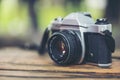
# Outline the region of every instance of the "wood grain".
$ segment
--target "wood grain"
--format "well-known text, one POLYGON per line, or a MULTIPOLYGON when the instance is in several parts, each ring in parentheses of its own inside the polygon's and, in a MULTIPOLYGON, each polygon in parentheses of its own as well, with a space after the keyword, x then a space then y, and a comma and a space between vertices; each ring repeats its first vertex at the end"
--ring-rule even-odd
POLYGON ((54 63, 49 57, 47 54, 43 56, 38 54, 36 51, 23 50, 18 48, 2 48, 4 49, 0 49, 0 80, 27 80, 25 79, 34 80, 57 80, 61 79, 66 80, 78 80, 80 79, 91 80, 89 79, 94 80, 92 79, 97 80, 95 79, 99 80, 103 79, 104 80, 119 80, 120 78, 120 50, 116 50, 116 51, 113 55, 113 62, 111 67, 107 69, 105 68, 101 68, 94 65, 85 64, 83 65, 79 65, 63 66, 59 66, 55 64, 54 63))

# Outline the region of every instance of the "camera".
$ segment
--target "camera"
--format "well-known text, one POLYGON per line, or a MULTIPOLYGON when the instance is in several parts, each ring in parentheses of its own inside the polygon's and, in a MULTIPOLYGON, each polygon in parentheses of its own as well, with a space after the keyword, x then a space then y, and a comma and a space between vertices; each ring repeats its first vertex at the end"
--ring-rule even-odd
POLYGON ((40 53, 44 53, 47 44, 47 46, 48 52, 50 57, 53 61, 59 65, 67 65, 76 64, 91 63, 97 65, 101 67, 108 67, 111 65, 112 61, 112 53, 114 52, 115 48, 115 41, 113 37, 112 36, 112 26, 108 21, 108 20, 104 18, 98 19, 95 21, 94 21, 89 13, 85 12, 83 13, 79 12, 75 12, 73 13, 72 13, 63 18, 59 17, 54 19, 51 23, 46 29, 44 33, 43 37, 39 51, 40 53))

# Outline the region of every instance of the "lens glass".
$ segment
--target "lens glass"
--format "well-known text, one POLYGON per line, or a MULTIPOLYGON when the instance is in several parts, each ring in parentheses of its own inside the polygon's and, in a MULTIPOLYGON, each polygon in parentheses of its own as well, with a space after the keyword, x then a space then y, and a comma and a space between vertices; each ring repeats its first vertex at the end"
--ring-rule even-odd
POLYGON ((65 45, 63 41, 58 41, 56 45, 57 49, 60 53, 61 58, 66 52, 65 47, 65 45))
POLYGON ((55 36, 53 39, 51 47, 52 53, 53 58, 57 60, 58 61, 64 61, 62 60, 66 59, 68 50, 67 45, 67 44, 64 38, 60 36, 55 36))

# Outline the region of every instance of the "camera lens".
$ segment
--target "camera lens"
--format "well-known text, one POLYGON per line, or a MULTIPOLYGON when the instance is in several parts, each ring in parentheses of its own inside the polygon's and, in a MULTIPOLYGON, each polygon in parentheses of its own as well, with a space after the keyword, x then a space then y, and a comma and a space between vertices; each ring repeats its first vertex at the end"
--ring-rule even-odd
POLYGON ((49 54, 53 61, 54 61, 58 64, 60 65, 64 65, 73 64, 78 62, 79 59, 80 61, 81 51, 81 44, 79 44, 80 42, 79 40, 79 43, 78 43, 76 39, 77 38, 73 33, 73 32, 65 30, 66 31, 57 32, 53 33, 52 37, 49 39, 48 44, 48 48, 49 54))

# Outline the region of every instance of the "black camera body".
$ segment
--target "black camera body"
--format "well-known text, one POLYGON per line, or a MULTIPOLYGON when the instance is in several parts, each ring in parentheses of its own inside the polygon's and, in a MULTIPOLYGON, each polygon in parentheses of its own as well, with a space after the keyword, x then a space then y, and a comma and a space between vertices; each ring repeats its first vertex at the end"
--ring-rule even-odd
POLYGON ((115 42, 112 36, 112 27, 110 23, 105 19, 97 19, 97 20, 95 23, 94 21, 89 13, 82 13, 78 12, 76 13, 72 13, 65 17, 64 19, 59 17, 54 20, 53 21, 46 30, 43 36, 42 45, 40 48, 40 52, 42 53, 44 51, 46 43, 47 43, 48 52, 52 60, 56 63, 60 65, 81 64, 82 63, 90 63, 95 64, 101 67, 108 67, 110 66, 112 62, 112 58, 111 56, 115 49, 115 42), (50 34, 52 35, 48 36, 50 32, 52 33, 50 34), (48 44, 47 42, 48 40, 48 44))

